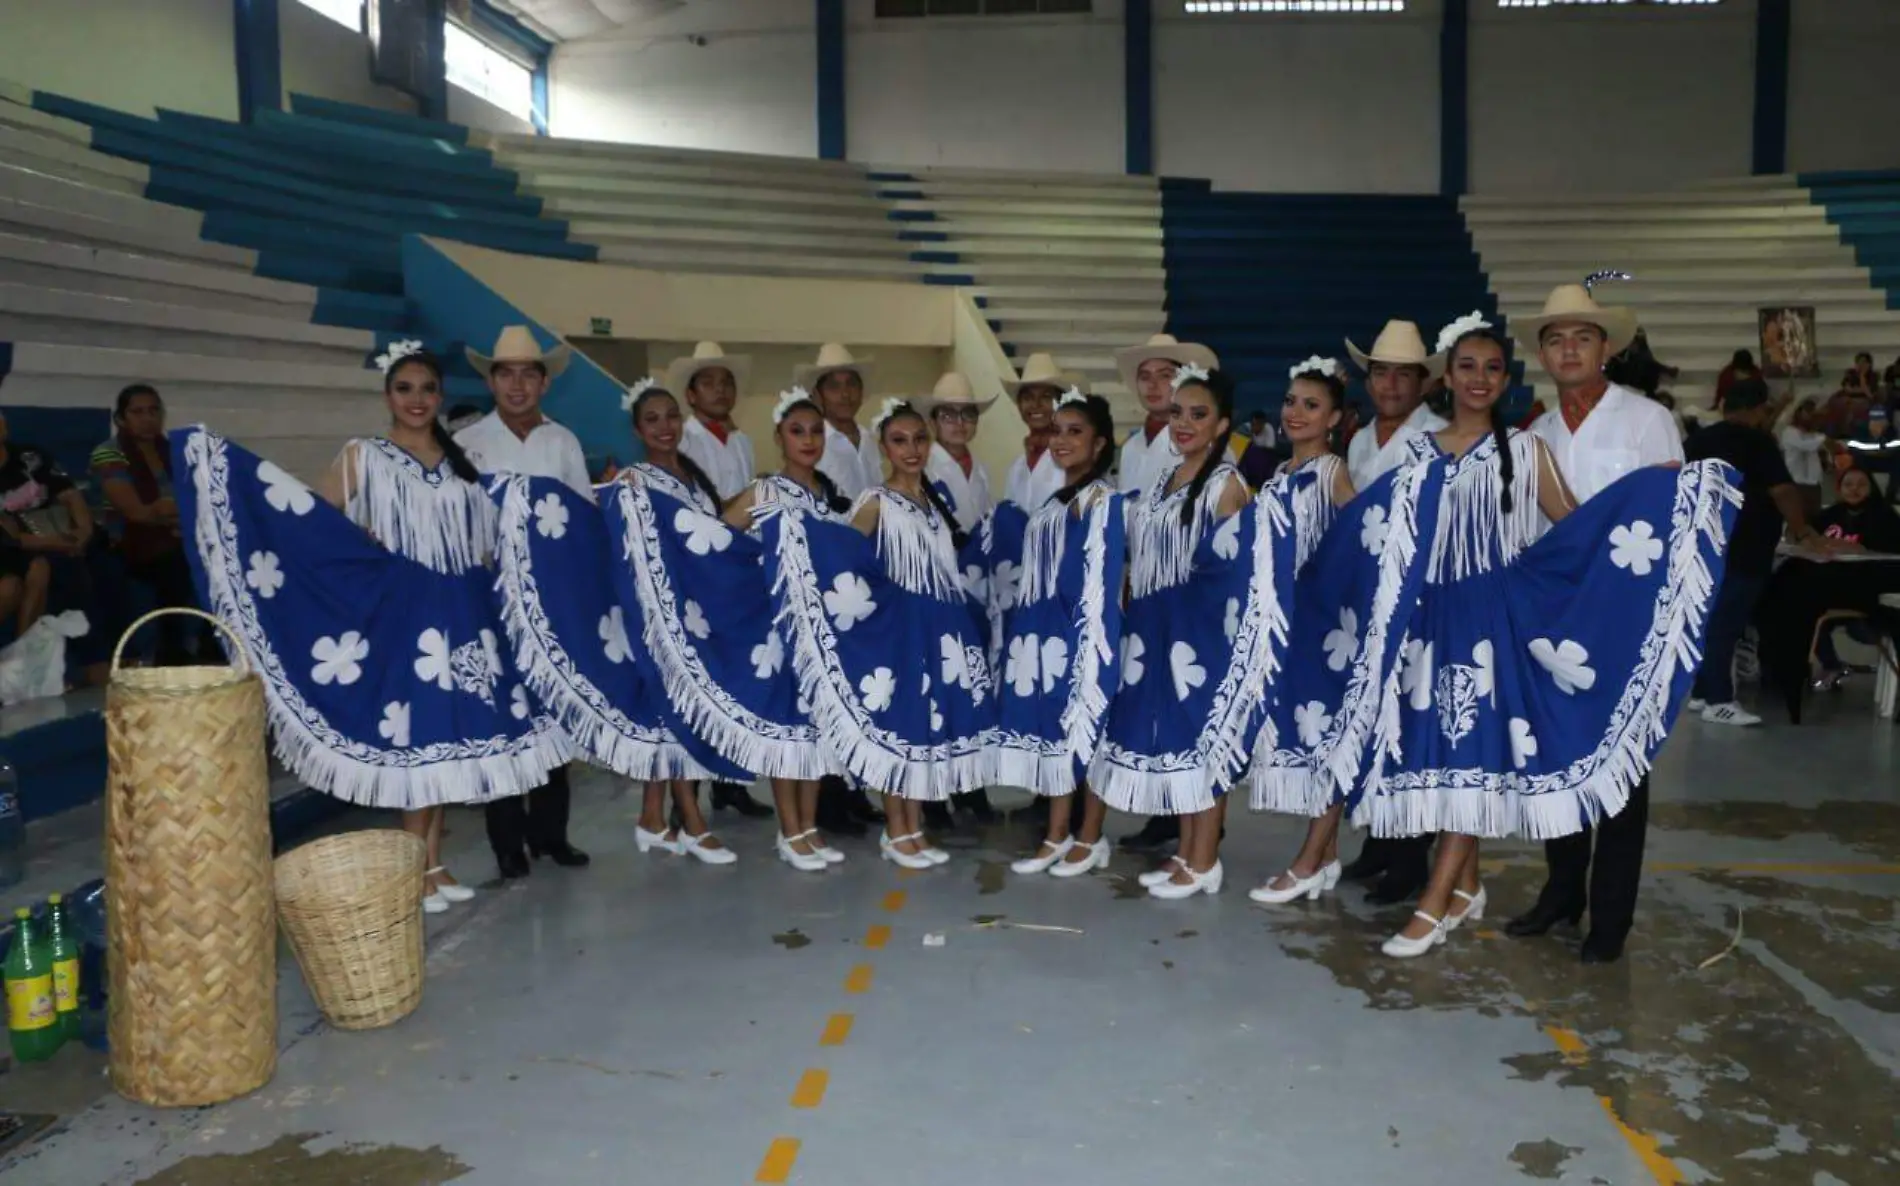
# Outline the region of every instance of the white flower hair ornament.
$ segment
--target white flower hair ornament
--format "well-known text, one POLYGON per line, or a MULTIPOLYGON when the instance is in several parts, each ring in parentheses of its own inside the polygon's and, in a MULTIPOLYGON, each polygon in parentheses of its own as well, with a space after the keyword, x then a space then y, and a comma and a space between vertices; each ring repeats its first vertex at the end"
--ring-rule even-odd
POLYGON ((651 377, 645 377, 637 382, 623 394, 621 401, 623 411, 631 412, 635 404, 645 392, 660 386, 657 380, 651 377))
POLYGON ((1209 370, 1197 364, 1189 363, 1177 367, 1171 382, 1173 390, 1178 391, 1190 381, 1207 381, 1210 376, 1209 370))
POLYGON ((1335 359, 1314 355, 1290 368, 1289 379, 1296 380, 1302 377, 1316 375, 1332 378, 1337 377, 1340 367, 1335 359))
POLYGON ((1077 387, 1071 386, 1057 399, 1054 405, 1056 409, 1074 405, 1086 405, 1088 397, 1077 387))
POLYGON ((385 378, 407 358, 413 357, 424 353, 426 348, 422 340, 406 339, 390 343, 385 352, 377 356, 374 361, 385 378))
POLYGON ((1455 320, 1444 327, 1439 334, 1435 347, 1435 353, 1444 354, 1462 337, 1473 332, 1496 328, 1481 311, 1474 311, 1455 320))
POLYGON ((871 429, 874 434, 880 434, 885 423, 897 412, 908 407, 907 401, 894 397, 884 399, 879 411, 871 422, 871 429))
POLYGON ((772 422, 775 427, 781 424, 792 408, 801 403, 813 403, 810 393, 803 386, 795 385, 789 389, 781 393, 772 411, 772 422))

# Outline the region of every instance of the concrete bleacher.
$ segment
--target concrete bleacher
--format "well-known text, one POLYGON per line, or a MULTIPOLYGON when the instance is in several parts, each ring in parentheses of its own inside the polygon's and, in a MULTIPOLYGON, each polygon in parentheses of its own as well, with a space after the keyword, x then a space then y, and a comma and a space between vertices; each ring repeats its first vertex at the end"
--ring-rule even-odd
MULTIPOLYGON (((1804 394, 1829 391, 1859 350, 1887 360, 1900 351, 1900 313, 1830 213, 1824 197, 1792 177, 1762 177, 1656 193, 1591 197, 1465 197, 1460 205, 1500 308, 1508 316, 1535 315, 1551 287, 1605 268, 1622 269, 1636 278, 1602 288, 1599 299, 1634 306, 1658 358, 1682 372, 1669 386, 1680 412, 1707 406, 1718 374, 1737 349, 1759 350, 1758 309, 1792 304, 1815 307, 1822 379, 1797 385, 1804 394)), ((1555 392, 1537 367, 1531 379, 1546 402, 1555 392)), ((1864 248, 1880 268, 1885 245, 1875 241, 1864 248)))

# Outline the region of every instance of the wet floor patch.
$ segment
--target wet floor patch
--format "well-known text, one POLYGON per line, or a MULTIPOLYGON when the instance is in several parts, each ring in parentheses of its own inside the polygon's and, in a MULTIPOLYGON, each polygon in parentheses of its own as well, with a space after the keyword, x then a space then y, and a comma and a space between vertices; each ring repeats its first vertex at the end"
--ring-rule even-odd
POLYGON ((983 861, 977 865, 974 878, 980 895, 988 895, 1002 892, 1007 882, 1010 871, 1009 863, 998 861, 983 861))
POLYGON ((1808 808, 1773 802, 1673 802, 1652 804, 1649 817, 1652 826, 1754 840, 1779 840, 1800 834, 1822 834, 1842 845, 1885 860, 1900 860, 1900 804, 1856 801, 1830 801, 1808 808))
POLYGON ((1521 1174, 1536 1179, 1557 1180, 1563 1178, 1563 1166, 1571 1158, 1582 1152, 1581 1147, 1567 1146, 1550 1139, 1524 1141, 1515 1146, 1508 1158, 1521 1174))
MULTIPOLYGON (((1595 968, 1580 966, 1574 941, 1485 939, 1460 934, 1428 958, 1400 963, 1379 955, 1378 944, 1396 924, 1396 916, 1366 917, 1347 911, 1287 911, 1274 916, 1267 929, 1291 956, 1324 966, 1340 985, 1359 991, 1374 1010, 1467 1010, 1488 1016, 1524 1017, 1563 1033, 1574 1048, 1567 1054, 1553 1040, 1505 1060, 1515 1077, 1586 1089, 1601 1100, 1642 1140, 1655 1140, 1654 1154, 1728 1186, 1786 1186, 1832 1174, 1844 1181, 1900 1180, 1900 1141, 1893 1110, 1895 1081, 1843 1027, 1817 1010, 1796 988, 1744 947, 1705 970, 1696 965, 1726 946, 1730 933, 1653 894, 1645 899, 1628 953, 1619 964, 1595 968)), ((1488 882, 1499 909, 1533 900, 1542 870, 1510 869, 1488 882)))
POLYGON ((1830 995, 1887 1014, 1900 1014, 1900 928, 1895 925, 1900 903, 1892 896, 1795 883, 1776 878, 1704 872, 1697 879, 1734 894, 1744 936, 1765 945, 1772 954, 1791 965, 1830 995))
POLYGON ((771 936, 773 943, 787 950, 795 950, 808 946, 812 940, 795 927, 785 932, 777 933, 771 936))
POLYGON ((322 1133, 289 1134, 262 1148, 245 1154, 210 1154, 188 1157, 158 1173, 140 1180, 135 1186, 257 1186, 266 1182, 274 1186, 439 1186, 471 1174, 472 1168, 439 1147, 419 1149, 396 1146, 348 1145, 316 1154, 306 1147, 322 1133))

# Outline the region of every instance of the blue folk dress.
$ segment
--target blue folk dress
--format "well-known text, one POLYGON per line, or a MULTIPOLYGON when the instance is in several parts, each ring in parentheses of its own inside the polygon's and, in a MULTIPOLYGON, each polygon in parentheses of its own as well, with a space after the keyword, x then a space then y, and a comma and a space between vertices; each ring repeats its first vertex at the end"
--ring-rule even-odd
POLYGON ((996 693, 986 652, 987 612, 965 584, 949 525, 934 508, 881 485, 863 494, 852 514, 872 499, 880 505, 875 537, 869 540, 850 523, 835 521, 789 499, 772 504, 762 516, 767 570, 777 615, 789 630, 792 660, 801 692, 836 764, 867 788, 914 800, 937 801, 988 785, 994 768, 996 693))
POLYGON ((491 592, 495 518, 483 488, 455 477, 446 460, 431 468, 385 439, 352 440, 339 462, 345 475, 346 508, 339 512, 291 474, 200 426, 171 433, 182 530, 203 604, 234 630, 263 682, 275 754, 306 785, 358 804, 409 810, 516 795, 538 786, 574 753, 570 738, 530 694, 504 650, 491 592))
POLYGON ((1429 434, 1412 441, 1413 461, 1430 479, 1440 504, 1433 533, 1422 539, 1413 563, 1424 571, 1419 595, 1393 629, 1402 639, 1391 678, 1383 681, 1363 781, 1351 801, 1352 820, 1382 837, 1438 832, 1542 840, 1572 834, 1622 810, 1631 789, 1647 772, 1690 688, 1712 595, 1720 583, 1727 536, 1741 498, 1727 466, 1717 462, 1637 469, 1548 527, 1536 500, 1545 451, 1534 436, 1512 432, 1507 443, 1513 461, 1512 511, 1502 511, 1498 442, 1488 436, 1458 457, 1449 457, 1429 434))

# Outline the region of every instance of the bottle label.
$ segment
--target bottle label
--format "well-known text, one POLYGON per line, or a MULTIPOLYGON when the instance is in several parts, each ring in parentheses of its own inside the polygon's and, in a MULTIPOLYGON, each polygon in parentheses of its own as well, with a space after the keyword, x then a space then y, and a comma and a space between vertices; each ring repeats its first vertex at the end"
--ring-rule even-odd
POLYGON ((16 1031, 36 1031, 53 1025, 57 1019, 52 975, 6 981, 9 1028, 16 1031))
POLYGON ((77 959, 56 960, 52 966, 52 979, 57 1012, 64 1013, 77 1011, 79 1004, 80 965, 77 959))

